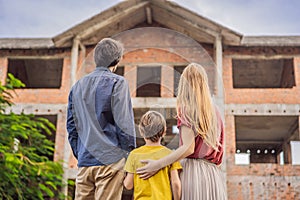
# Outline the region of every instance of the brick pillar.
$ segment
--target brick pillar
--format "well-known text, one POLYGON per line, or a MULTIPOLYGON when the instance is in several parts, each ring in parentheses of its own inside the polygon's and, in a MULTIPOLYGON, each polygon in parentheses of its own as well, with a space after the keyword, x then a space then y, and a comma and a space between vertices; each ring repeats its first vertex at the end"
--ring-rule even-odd
MULTIPOLYGON (((66 143, 67 136, 66 138, 67 132, 65 127, 66 119, 66 112, 61 110, 60 110, 58 114, 57 115, 56 133, 55 144, 55 149, 54 160, 57 161, 64 160, 64 153, 66 153, 65 150, 65 146, 66 144, 69 149, 69 145, 68 140, 66 143)), ((71 150, 70 149, 67 153, 71 152, 71 150)), ((67 160, 65 160, 65 162, 70 162, 67 160)), ((68 156, 69 158, 69 155, 68 156)))
POLYGON ((235 161, 236 141, 235 125, 234 120, 234 115, 225 114, 225 119, 224 123, 225 127, 225 134, 224 136, 225 142, 224 146, 225 150, 223 160, 223 166, 225 163, 225 169, 222 167, 223 170, 225 170, 225 174, 226 180, 228 180, 226 185, 227 187, 227 195, 228 199, 239 199, 236 197, 241 195, 242 194, 237 194, 236 185, 232 183, 233 182, 229 180, 232 178, 229 177, 231 172, 230 169, 233 169, 235 165, 235 161))
POLYGON ((69 91, 71 78, 70 73, 71 75, 71 62, 70 57, 64 57, 63 63, 62 76, 61 89, 66 89, 68 93, 69 91))
POLYGON ((233 81, 232 66, 232 62, 231 57, 224 57, 223 60, 223 75, 222 73, 223 79, 223 84, 225 85, 223 85, 225 90, 232 90, 233 88, 233 81))
POLYGON ((136 97, 137 85, 137 66, 133 66, 125 65, 124 68, 124 76, 127 81, 128 81, 131 97, 136 97))
POLYGON ((300 83, 300 57, 294 57, 294 71, 295 79, 296 87, 299 87, 300 83))
POLYGON ((174 70, 172 66, 165 65, 161 67, 161 97, 165 97, 171 98, 169 97, 174 97, 174 70))
POLYGON ((3 85, 4 84, 6 80, 6 76, 8 69, 8 62, 7 58, 0 58, 0 81, 3 85))
POLYGON ((223 158, 223 161, 226 161, 227 167, 228 168, 229 168, 234 165, 235 165, 235 161, 236 143, 236 135, 235 130, 234 115, 230 115, 226 114, 225 117, 225 153, 226 157, 223 158))

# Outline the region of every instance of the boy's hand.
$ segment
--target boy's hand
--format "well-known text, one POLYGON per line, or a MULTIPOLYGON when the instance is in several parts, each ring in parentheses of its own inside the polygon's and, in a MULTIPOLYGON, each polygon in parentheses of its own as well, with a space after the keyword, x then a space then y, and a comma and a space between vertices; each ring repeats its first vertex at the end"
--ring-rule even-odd
POLYGON ((140 162, 147 165, 144 165, 146 166, 137 169, 136 172, 139 176, 141 178, 145 180, 151 177, 157 173, 160 169, 161 167, 158 161, 152 160, 141 160, 140 162))

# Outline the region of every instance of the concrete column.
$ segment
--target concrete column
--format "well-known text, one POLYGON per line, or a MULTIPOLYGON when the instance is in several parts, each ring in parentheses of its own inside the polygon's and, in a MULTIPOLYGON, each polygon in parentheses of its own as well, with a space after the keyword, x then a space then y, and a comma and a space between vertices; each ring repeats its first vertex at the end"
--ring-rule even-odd
POLYGON ((298 116, 298 138, 300 141, 300 127, 299 129, 300 125, 300 116, 298 116))
MULTIPOLYGON (((73 44, 71 52, 71 61, 70 82, 70 87, 71 87, 75 84, 76 80, 76 71, 77 73, 79 47, 80 41, 78 37, 75 37, 73 40, 73 44)), ((71 152, 71 150, 69 146, 68 138, 68 134, 65 135, 64 156, 64 160, 63 165, 64 171, 63 178, 64 184, 67 184, 62 189, 65 195, 68 191, 67 183, 69 175, 68 176, 69 163, 71 152)))
POLYGON ((286 164, 290 164, 291 162, 291 145, 289 141, 284 143, 283 144, 284 159, 284 163, 286 164))
MULTIPOLYGON (((234 116, 226 116, 226 119, 225 116, 225 102, 224 98, 223 77, 223 59, 222 40, 222 36, 223 35, 219 34, 215 36, 214 49, 215 50, 214 55, 216 66, 215 75, 215 79, 214 96, 215 102, 218 106, 220 113, 224 120, 224 124, 225 128, 226 129, 225 120, 229 120, 230 124, 234 126, 234 116)), ((224 147, 223 163, 221 168, 225 176, 225 182, 227 182, 227 167, 228 158, 233 160, 233 164, 234 162, 234 154, 229 155, 227 159, 227 151, 226 143, 231 144, 235 144, 235 133, 233 128, 232 133, 233 136, 234 134, 234 137, 230 138, 227 137, 229 137, 226 130, 225 130, 224 141, 224 147)), ((235 148, 234 151, 235 153, 235 148)))
POLYGON ((224 118, 224 97, 223 78, 223 65, 222 67, 223 62, 222 43, 222 39, 221 35, 217 35, 215 40, 214 47, 215 50, 214 55, 216 65, 215 76, 214 98, 215 98, 217 104, 221 110, 220 110, 224 118))
POLYGON ((79 46, 80 41, 79 38, 75 37, 73 41, 73 44, 71 52, 71 86, 73 86, 75 84, 76 80, 76 74, 78 62, 78 58, 79 46))

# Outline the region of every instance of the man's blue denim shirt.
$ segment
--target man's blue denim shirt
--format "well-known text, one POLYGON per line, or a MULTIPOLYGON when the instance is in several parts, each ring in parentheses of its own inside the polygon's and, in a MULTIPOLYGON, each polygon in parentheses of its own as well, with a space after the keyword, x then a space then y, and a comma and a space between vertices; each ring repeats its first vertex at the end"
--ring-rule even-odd
POLYGON ((136 147, 136 138, 133 111, 128 85, 124 77, 112 73, 109 69, 102 67, 97 67, 93 72, 80 79, 72 88, 69 95, 67 118, 67 123, 68 139, 74 155, 78 161, 78 167, 91 166, 107 165, 114 163, 127 156, 130 151, 136 147))

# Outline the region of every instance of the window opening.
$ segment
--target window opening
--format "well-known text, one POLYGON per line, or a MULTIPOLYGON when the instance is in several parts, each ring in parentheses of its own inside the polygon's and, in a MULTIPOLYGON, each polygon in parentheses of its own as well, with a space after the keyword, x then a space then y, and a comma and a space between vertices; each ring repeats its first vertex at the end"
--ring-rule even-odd
POLYGON ((150 67, 152 66, 143 67, 145 66, 141 67, 138 67, 137 70, 137 97, 160 97, 161 85, 161 67, 154 66, 150 67))
POLYGON ((31 58, 21 59, 8 59, 8 73, 12 74, 19 79, 26 85, 25 88, 34 88, 32 89, 41 88, 60 88, 61 86, 62 77, 63 59, 35 59, 31 58))
POLYGON ((279 163, 291 164, 294 159, 295 164, 298 162, 299 156, 296 152, 297 152, 298 145, 293 145, 298 144, 299 140, 299 131, 298 116, 235 116, 236 147, 236 164, 265 163, 279 163), (293 141, 297 141, 295 144, 293 141))
POLYGON ((233 79, 233 87, 236 88, 291 88, 295 86, 294 65, 293 59, 232 59, 233 79))

